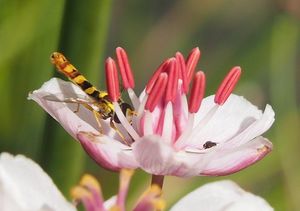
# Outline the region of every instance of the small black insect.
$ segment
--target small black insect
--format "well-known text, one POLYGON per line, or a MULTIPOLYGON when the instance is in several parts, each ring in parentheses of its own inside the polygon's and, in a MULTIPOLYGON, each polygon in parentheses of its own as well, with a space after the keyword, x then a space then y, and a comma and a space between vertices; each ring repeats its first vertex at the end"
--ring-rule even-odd
POLYGON ((217 143, 211 141, 207 141, 207 142, 203 144, 203 148, 206 149, 210 148, 217 145, 217 143))

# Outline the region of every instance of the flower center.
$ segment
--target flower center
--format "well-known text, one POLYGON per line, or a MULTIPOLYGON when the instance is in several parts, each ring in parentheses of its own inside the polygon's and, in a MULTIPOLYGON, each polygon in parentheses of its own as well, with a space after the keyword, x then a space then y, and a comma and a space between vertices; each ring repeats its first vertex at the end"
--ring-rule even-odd
MULTIPOLYGON (((234 67, 228 74, 220 85, 216 93, 214 101, 216 104, 202 119, 195 124, 194 119, 200 108, 204 96, 206 81, 204 72, 200 71, 194 74, 198 62, 200 58, 200 49, 194 48, 186 59, 178 51, 175 56, 164 61, 156 70, 148 82, 140 98, 136 96, 133 90, 134 86, 134 80, 127 54, 124 49, 117 47, 116 52, 118 65, 123 84, 123 88, 127 91, 134 107, 128 114, 122 107, 122 103, 128 104, 120 100, 120 93, 116 62, 111 58, 106 59, 106 78, 108 94, 113 104, 115 113, 121 125, 133 140, 131 142, 140 139, 141 136, 156 134, 160 136, 170 144, 176 144, 175 148, 181 149, 185 147, 182 143, 187 139, 195 137, 194 135, 206 125, 214 115, 218 108, 224 104, 233 90, 240 77, 241 71, 240 67, 234 67), (187 96, 190 84, 192 85, 188 101, 187 96)), ((210 140, 203 144, 203 149, 207 149, 218 145, 210 140)))

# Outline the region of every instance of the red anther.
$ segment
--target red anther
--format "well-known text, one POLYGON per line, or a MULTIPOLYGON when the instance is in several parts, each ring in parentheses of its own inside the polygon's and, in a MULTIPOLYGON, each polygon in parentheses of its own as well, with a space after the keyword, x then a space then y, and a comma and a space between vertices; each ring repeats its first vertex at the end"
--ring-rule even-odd
POLYGON ((182 78, 183 87, 183 91, 186 95, 188 93, 189 85, 187 81, 186 67, 185 62, 183 55, 179 52, 176 53, 176 58, 178 65, 179 71, 178 69, 179 73, 179 76, 181 80, 182 78))
POLYGON ((117 72, 116 64, 114 60, 113 59, 109 57, 106 61, 105 66, 106 77, 106 81, 107 87, 108 95, 113 102, 117 102, 120 96, 119 83, 117 72))
POLYGON ((238 81, 240 77, 241 73, 241 68, 238 66, 234 67, 233 67, 224 79, 218 89, 215 95, 214 102, 220 105, 224 104, 232 92, 238 81))
POLYGON ((200 71, 195 74, 192 88, 191 93, 189 100, 188 107, 189 105, 189 111, 190 113, 194 113, 198 112, 199 109, 203 99, 205 91, 205 85, 206 83, 205 76, 204 72, 200 71))
POLYGON ((166 88, 168 81, 168 74, 164 72, 160 74, 155 83, 147 100, 145 107, 145 109, 149 110, 151 113, 157 105, 159 101, 162 97, 165 92, 164 91, 166 88))
POLYGON ((168 64, 169 66, 170 59, 168 59, 162 63, 157 69, 154 73, 149 81, 146 86, 146 92, 148 95, 151 91, 155 82, 162 72, 165 72, 168 68, 168 64))
POLYGON ((200 51, 198 47, 193 49, 192 50, 187 58, 186 62, 186 66, 187 80, 189 84, 190 82, 191 81, 195 70, 198 62, 200 58, 200 51))
POLYGON ((123 48, 119 47, 117 48, 116 49, 117 60, 119 67, 120 71, 123 82, 123 85, 125 89, 132 88, 134 88, 135 85, 133 76, 132 71, 130 66, 128 57, 126 52, 123 48))
POLYGON ((178 88, 178 80, 179 76, 178 71, 178 64, 175 58, 171 58, 169 65, 168 76, 168 82, 166 90, 166 94, 165 98, 166 102, 172 101, 173 102, 175 101, 176 95, 178 88))

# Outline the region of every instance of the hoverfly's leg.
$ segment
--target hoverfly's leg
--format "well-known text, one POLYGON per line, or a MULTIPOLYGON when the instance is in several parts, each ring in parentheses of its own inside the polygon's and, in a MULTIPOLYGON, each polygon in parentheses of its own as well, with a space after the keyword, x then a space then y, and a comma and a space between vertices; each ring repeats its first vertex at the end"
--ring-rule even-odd
POLYGON ((116 126, 114 120, 113 122, 113 117, 111 117, 110 120, 110 127, 114 129, 121 138, 124 143, 129 146, 129 144, 126 140, 124 136, 116 126))
POLYGON ((103 128, 101 124, 100 119, 102 119, 99 113, 93 109, 92 111, 94 115, 98 125, 100 134, 103 134, 103 128))
POLYGON ((77 106, 75 110, 73 111, 74 113, 78 113, 80 108, 80 103, 77 103, 77 106))

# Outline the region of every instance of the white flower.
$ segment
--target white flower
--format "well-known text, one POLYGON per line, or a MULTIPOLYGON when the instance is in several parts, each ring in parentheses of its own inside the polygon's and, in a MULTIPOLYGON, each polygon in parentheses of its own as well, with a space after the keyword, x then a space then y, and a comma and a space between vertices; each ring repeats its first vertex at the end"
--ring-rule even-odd
POLYGON ((233 182, 228 180, 219 181, 207 184, 191 192, 181 199, 172 207, 170 211, 188 211, 192 210, 199 211, 272 211, 273 209, 264 199, 251 193, 247 192, 240 188, 237 184, 233 182))
MULTIPOLYGON (((99 121, 102 127, 100 132, 94 113, 92 111, 95 106, 100 115, 101 106, 89 105, 92 109, 88 109, 84 106, 71 102, 62 101, 65 99, 76 99, 81 98, 90 99, 92 91, 98 95, 94 88, 90 88, 89 96, 77 86, 72 83, 54 78, 47 82, 39 89, 34 91, 29 95, 29 99, 34 100, 64 127, 66 131, 79 141, 87 153, 100 165, 111 170, 119 170, 123 168, 133 169, 140 168, 151 174, 158 175, 172 175, 181 177, 196 176, 216 176, 232 174, 251 165, 265 157, 272 149, 272 143, 261 135, 271 127, 274 121, 274 111, 270 105, 266 105, 265 110, 261 111, 241 96, 231 94, 241 74, 241 68, 237 66, 230 71, 221 84, 216 94, 204 98, 206 80, 204 74, 201 70, 194 74, 195 68, 200 56, 200 52, 198 48, 193 49, 190 55, 186 60, 178 51, 175 57, 166 60, 155 72, 145 87, 139 98, 134 92, 134 82, 126 52, 121 48, 117 48, 117 57, 124 88, 126 89, 134 107, 132 119, 128 119, 120 104, 119 98, 120 94, 118 76, 115 61, 111 58, 106 59, 106 69, 108 93, 107 97, 120 123, 115 125, 118 129, 119 133, 112 129, 109 119, 99 121), (57 101, 49 100, 49 98, 57 98, 57 101), (191 85, 191 90, 189 93, 189 85, 191 85)), ((72 74, 82 78, 75 68, 64 58, 61 63, 56 64, 60 70, 66 69, 66 76, 72 74)), ((84 83, 78 84, 82 87, 87 87, 84 83)))
POLYGON ((14 156, 7 153, 0 153, 0 210, 3 211, 76 211, 75 207, 65 199, 61 193, 57 188, 49 176, 34 162, 32 160, 21 155, 14 156))

